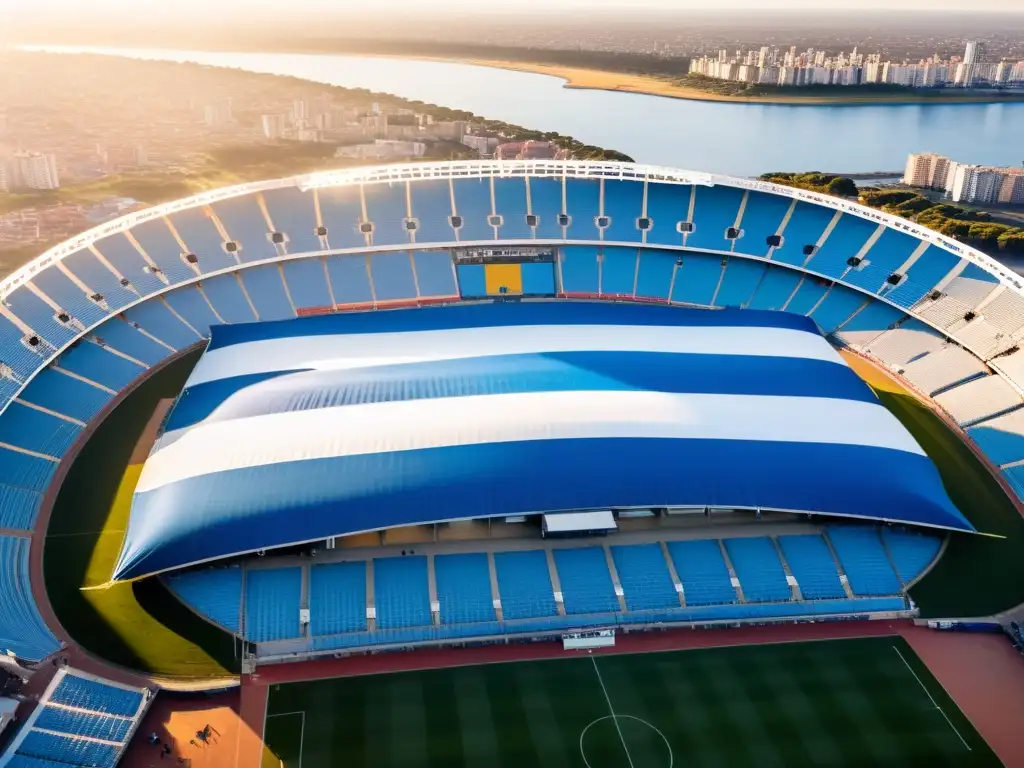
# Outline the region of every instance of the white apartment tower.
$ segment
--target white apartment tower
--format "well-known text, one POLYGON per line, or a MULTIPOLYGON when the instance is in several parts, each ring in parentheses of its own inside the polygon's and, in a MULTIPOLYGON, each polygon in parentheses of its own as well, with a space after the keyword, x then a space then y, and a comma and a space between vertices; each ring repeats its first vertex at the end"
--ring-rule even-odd
POLYGON ((976 68, 981 52, 981 43, 974 41, 967 41, 962 70, 961 79, 959 83, 962 87, 968 88, 972 86, 974 82, 976 73, 976 68))
POLYGON ((1005 170, 983 166, 962 164, 956 166, 951 191, 951 197, 954 202, 983 203, 997 203, 1003 183, 1005 170))
POLYGON ((903 179, 903 183, 910 186, 941 189, 945 188, 947 179, 950 169, 950 161, 947 157, 931 153, 925 154, 911 154, 908 158, 903 179))
POLYGON ((60 186, 55 154, 48 154, 21 152, 14 155, 12 164, 13 176, 10 186, 17 188, 24 188, 34 190, 49 190, 56 189, 60 186))

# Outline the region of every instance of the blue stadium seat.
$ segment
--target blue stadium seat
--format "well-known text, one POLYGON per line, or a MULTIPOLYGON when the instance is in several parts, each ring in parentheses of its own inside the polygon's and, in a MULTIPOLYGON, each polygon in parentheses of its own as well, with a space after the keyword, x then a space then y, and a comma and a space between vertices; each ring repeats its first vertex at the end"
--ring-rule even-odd
POLYGON ((827 281, 807 274, 802 280, 798 288, 785 307, 785 311, 805 315, 811 312, 818 303, 824 296, 830 285, 827 281))
POLYGON ((733 227, 737 219, 744 191, 736 188, 716 186, 710 187, 696 186, 693 191, 696 196, 693 221, 694 229, 686 238, 686 245, 690 247, 728 251, 733 247, 733 241, 726 239, 727 228, 733 227))
POLYGON ((155 365, 173 352, 154 339, 149 337, 118 316, 114 316, 96 329, 94 335, 96 341, 104 346, 137 360, 147 366, 155 365))
POLYGON ((120 284, 119 280, 93 253, 86 249, 82 249, 66 256, 61 263, 93 292, 101 294, 112 311, 125 306, 139 299, 139 295, 120 284))
POLYGON ((894 595, 901 593, 901 585, 886 554, 877 530, 873 527, 847 526, 828 526, 827 533, 853 592, 859 596, 886 595, 894 595))
POLYGON ((605 296, 630 297, 634 296, 638 259, 638 249, 609 246, 604 246, 600 258, 600 272, 601 294, 605 296))
POLYGON ((416 243, 447 243, 457 239, 451 224, 452 209, 450 181, 429 179, 410 182, 412 218, 416 219, 418 225, 413 234, 416 243))
POLYGON ((906 279, 899 285, 882 293, 889 300, 904 307, 911 307, 927 295, 960 261, 959 257, 939 247, 932 245, 910 266, 906 273, 906 279))
POLYGON ((814 246, 824 233, 837 212, 827 207, 800 201, 796 206, 783 232, 783 245, 773 250, 771 256, 772 260, 798 266, 803 264, 810 257, 803 252, 807 246, 814 246))
POLYGON ((855 315, 839 327, 840 334, 849 334, 856 333, 868 339, 873 331, 876 335, 890 328, 905 317, 905 313, 898 309, 884 302, 875 300, 869 303, 855 315))
POLYGON ((84 422, 90 421, 114 397, 111 393, 61 372, 51 367, 47 367, 38 373, 21 393, 20 398, 25 401, 66 415, 84 422))
MULTIPOLYGON (((92 246, 125 278, 140 295, 145 296, 164 289, 165 285, 151 270, 140 252, 128 239, 125 233, 116 233, 100 240, 92 246)), ((181 274, 177 279, 187 279, 187 275, 181 274)), ((167 275, 169 280, 174 281, 172 275, 167 275)), ((187 271, 182 263, 182 270, 187 271)))
MULTIPOLYGON (((451 297, 459 295, 450 254, 440 251, 413 251, 413 258, 416 275, 416 284, 420 297, 428 298, 437 297, 451 297)), ((526 283, 526 269, 527 265, 523 265, 524 273, 524 293, 528 293, 526 283)))
POLYGON ((146 370, 135 363, 117 355, 88 340, 82 340, 61 354, 57 359, 57 365, 62 368, 113 390, 120 391, 146 370))
MULTIPOLYGON (((27 287, 23 286, 17 288, 6 297, 5 304, 22 322, 31 327, 33 331, 55 348, 59 348, 75 337, 76 331, 71 327, 61 324, 56 318, 56 311, 27 287)), ((17 338, 22 338, 23 334, 18 331, 17 338)))
POLYGON ((288 288, 289 294, 297 310, 333 306, 328 288, 325 264, 321 257, 285 261, 281 265, 288 288))
POLYGON ((821 535, 809 534, 807 535, 786 535, 777 537, 779 544, 791 571, 800 587, 802 596, 805 600, 820 599, 836 599, 846 597, 833 557, 821 535))
POLYGON ((0 594, 3 598, 3 609, 0 613, 0 651, 8 651, 21 658, 31 661, 37 661, 57 651, 60 646, 43 621, 34 602, 30 583, 29 564, 30 539, 10 536, 0 536, 0 594))
POLYGON ((359 227, 362 216, 361 187, 356 186, 323 187, 316 191, 323 226, 327 229, 327 239, 330 249, 340 249, 363 248, 367 243, 366 237, 360 232, 359 227))
POLYGON ((503 218, 498 234, 501 239, 510 240, 527 240, 533 238, 533 230, 527 223, 527 201, 525 177, 501 178, 492 178, 494 188, 495 212, 503 218))
POLYGON ((416 281, 412 266, 413 262, 409 251, 396 251, 398 252, 375 253, 370 256, 370 268, 375 299, 379 302, 416 300, 417 296, 416 281))
POLYGON ((103 743, 63 736, 32 730, 20 744, 17 753, 23 755, 57 761, 74 766, 88 766, 96 768, 113 768, 119 751, 116 747, 103 743))
POLYGON ((0 484, 11 485, 41 492, 46 490, 57 466, 56 462, 42 458, 0 447, 0 484))
POLYGON ((489 180, 467 178, 452 180, 452 186, 454 191, 456 215, 461 218, 461 226, 458 230, 458 239, 462 242, 495 240, 494 229, 488 224, 488 218, 492 212, 489 180))
POLYGON ((671 298, 672 302, 710 306, 722 275, 722 256, 691 253, 680 254, 681 265, 677 267, 671 298))
POLYGON ((569 294, 597 294, 600 286, 598 252, 596 248, 588 246, 574 246, 564 248, 561 252, 560 275, 562 292, 569 294))
POLYGON ((42 494, 38 491, 11 485, 0 485, 0 529, 19 530, 30 531, 34 526, 42 500, 42 494))
POLYGON ((292 254, 320 251, 323 246, 317 234, 316 203, 313 190, 305 192, 295 187, 283 187, 262 192, 263 199, 275 231, 285 235, 285 253, 292 254))
POLYGON ((546 178, 530 178, 528 181, 530 193, 531 209, 532 214, 538 217, 538 223, 535 234, 537 239, 558 240, 563 240, 563 230, 558 221, 558 215, 563 213, 562 190, 562 184, 560 179, 546 178))
POLYGON ((311 566, 310 577, 310 630, 312 635, 327 635, 366 630, 367 587, 366 580, 366 562, 354 561, 311 566))
POLYGON ((600 211, 600 182, 596 180, 573 178, 565 178, 566 211, 570 218, 566 238, 570 240, 600 240, 600 231, 595 223, 600 211))
POLYGON ((1017 461, 1024 457, 1024 421, 1021 412, 1017 411, 982 422, 967 429, 968 434, 994 464, 1000 465, 1017 461))
POLYGON ((185 349, 201 340, 201 336, 197 333, 199 329, 194 330, 184 323, 160 300, 156 299, 145 302, 126 311, 124 316, 131 322, 136 323, 144 330, 164 343, 179 350, 185 349))
POLYGON ((6 764, 6 768, 67 768, 68 763, 60 762, 56 762, 39 758, 24 755, 17 753, 10 756, 10 761, 6 764))
POLYGON ((44 361, 43 355, 48 355, 51 351, 45 347, 41 347, 38 354, 21 342, 26 334, 17 326, 0 313, 0 344, 3 351, 2 360, 7 365, 19 376, 26 377, 38 368, 44 361))
POLYGON ((761 262, 754 261, 740 257, 734 256, 729 258, 714 302, 716 306, 727 307, 744 307, 752 298, 766 271, 766 265, 761 262))
POLYGON ((649 544, 614 546, 610 547, 619 580, 628 608, 632 611, 679 607, 679 601, 660 544, 649 544))
POLYGON ((1011 486, 1019 499, 1024 500, 1024 465, 1018 465, 1001 470, 1004 478, 1011 486))
POLYGON ((59 306, 87 326, 99 322, 109 313, 96 303, 90 300, 84 290, 58 269, 52 268, 40 271, 31 279, 35 286, 59 306))
POLYGON ((126 718, 82 712, 50 705, 43 708, 33 727, 41 729, 60 732, 65 734, 117 742, 124 742, 134 720, 126 718))
POLYGON ((82 431, 82 426, 16 402, 11 402, 0 419, 0 442, 50 456, 61 457, 66 453, 82 431))
POLYGON ((302 584, 302 569, 298 567, 251 569, 245 573, 245 637, 252 642, 261 642, 286 639, 300 636, 299 614, 302 584))
MULTIPOLYGON (((168 215, 167 218, 179 236, 187 252, 197 256, 198 266, 202 273, 207 274, 227 268, 234 267, 240 259, 226 251, 225 241, 206 208, 192 208, 168 215)), ((172 255, 168 249, 165 250, 165 258, 175 257, 178 262, 183 263, 180 258, 181 247, 175 242, 175 251, 172 255)))
POLYGON ((185 286, 165 294, 164 299, 171 308, 202 335, 208 339, 210 333, 210 326, 225 323, 222 319, 218 318, 207 299, 196 286, 185 286))
POLYGON ((646 213, 651 223, 651 228, 647 231, 645 240, 647 244, 679 246, 683 244, 683 237, 678 228, 678 223, 688 221, 692 192, 692 187, 688 185, 679 185, 649 182, 647 189, 647 202, 646 213))
POLYGON ((230 238, 238 246, 237 255, 242 262, 250 262, 273 258, 278 255, 277 249, 269 238, 269 226, 259 206, 257 196, 248 194, 215 202, 211 207, 230 238))
POLYGON ((494 621, 495 617, 490 584, 490 573, 487 555, 482 553, 435 555, 434 564, 438 602, 440 606, 440 617, 442 624, 449 624, 494 621))
POLYGON ((247 293, 261 321, 290 319, 297 316, 286 292, 281 272, 275 263, 248 268, 239 272, 247 293))
POLYGON ((769 267, 747 306, 751 309, 782 310, 795 290, 801 279, 801 273, 797 271, 780 267, 769 267))
POLYGON ((724 543, 747 602, 773 602, 790 600, 792 596, 792 590, 788 584, 784 570, 771 539, 764 537, 724 539, 724 543))
POLYGON ((556 615, 556 610, 552 586, 545 552, 541 550, 495 552, 494 558, 504 619, 509 620, 523 619, 556 615))
POLYGON ((235 633, 239 632, 239 623, 242 592, 242 572, 239 565, 173 574, 167 578, 167 584, 180 600, 197 612, 235 633))
POLYGON ((905 585, 919 577, 938 555, 943 542, 942 537, 899 528, 883 527, 880 533, 900 579, 905 585))
POLYGON ((252 307, 247 299, 235 274, 231 273, 217 276, 203 280, 200 284, 208 300, 219 316, 227 323, 238 323, 253 322, 257 320, 252 307))
POLYGON ((374 298, 370 283, 368 260, 366 256, 361 254, 339 256, 328 256, 326 261, 330 282, 337 305, 366 304, 372 303, 374 298))
POLYGON ((807 269, 838 279, 848 268, 848 259, 856 256, 878 228, 878 224, 848 213, 843 215, 822 246, 806 263, 807 269))
POLYGON ((851 317, 869 298, 863 294, 837 284, 831 288, 826 297, 813 311, 810 315, 818 324, 824 334, 829 334, 851 317))
POLYGON ((636 297, 641 298, 669 300, 676 263, 676 253, 642 250, 639 253, 639 263, 636 282, 636 297))
POLYGON ((765 257, 769 255, 771 247, 768 243, 768 238, 777 233, 793 201, 784 197, 751 191, 749 193, 743 216, 740 223, 741 237, 736 242, 734 250, 746 254, 765 257))
POLYGON ((580 614, 614 612, 620 610, 603 548, 599 547, 584 547, 586 548, 555 549, 553 553, 561 587, 566 614, 580 614))
MULTIPOLYGON (((183 247, 174 236, 170 228, 168 219, 164 217, 143 222, 133 227, 130 231, 143 251, 168 280, 172 284, 194 279, 196 274, 183 259, 183 247)), ((233 263, 220 248, 219 238, 214 230, 217 251, 204 261, 204 255, 196 253, 199 268, 212 270, 226 267, 233 263)), ((185 244, 184 249, 188 250, 190 246, 185 244)), ((129 280, 135 280, 126 274, 129 280)))
POLYGON ((408 191, 406 182, 387 183, 368 184, 363 187, 367 218, 373 225, 371 237, 373 246, 382 246, 407 244, 411 242, 410 232, 405 225, 409 215, 407 197, 408 191))
POLYGON ((732 585, 728 569, 716 540, 693 540, 685 541, 667 542, 667 546, 677 573, 684 588, 684 595, 687 606, 737 602, 736 590, 732 585))
POLYGON ((141 691, 126 689, 67 673, 51 695, 51 702, 103 714, 131 717, 136 717, 143 700, 141 691))
POLYGON ((889 276, 898 271, 919 246, 921 241, 912 236, 887 227, 878 239, 863 255, 864 260, 856 267, 847 269, 844 281, 873 293, 880 292, 883 287, 888 287, 886 281, 889 276))
POLYGON ((637 221, 642 217, 644 190, 643 184, 632 181, 612 179, 604 179, 604 201, 603 214, 611 220, 603 235, 603 240, 610 242, 641 242, 643 233, 637 226, 637 221))
POLYGON ((381 629, 422 626, 431 625, 430 599, 428 586, 427 559, 424 555, 374 559, 374 597, 377 627, 381 629))

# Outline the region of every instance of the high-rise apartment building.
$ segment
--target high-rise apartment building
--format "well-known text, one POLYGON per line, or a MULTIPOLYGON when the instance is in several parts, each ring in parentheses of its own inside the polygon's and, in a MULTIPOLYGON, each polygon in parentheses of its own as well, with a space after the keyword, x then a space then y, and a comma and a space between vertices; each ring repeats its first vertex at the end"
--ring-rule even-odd
POLYGON ((941 189, 945 188, 950 168, 950 161, 947 157, 931 153, 925 154, 911 154, 908 158, 903 179, 903 183, 910 186, 941 189))
POLYGON ((1024 205, 1024 170, 1020 169, 1008 169, 1004 175, 997 200, 1000 204, 1024 205))
POLYGON ((1005 169, 974 165, 958 165, 955 169, 951 192, 953 202, 961 202, 990 204, 998 202, 999 195, 1002 187, 1005 169))
POLYGON ((0 192, 8 192, 9 188, 7 168, 5 162, 0 162, 0 192))
POLYGON ((55 155, 32 152, 19 152, 14 155, 10 165, 9 188, 14 189, 45 190, 59 189, 60 184, 55 155))
POLYGON ((284 114, 276 113, 278 114, 265 114, 261 116, 261 121, 264 137, 270 140, 275 140, 281 138, 284 134, 286 123, 286 119, 284 114))
POLYGON ((974 83, 976 76, 976 69, 981 53, 981 43, 974 41, 967 41, 962 70, 957 74, 961 74, 957 85, 967 88, 971 87, 974 83))

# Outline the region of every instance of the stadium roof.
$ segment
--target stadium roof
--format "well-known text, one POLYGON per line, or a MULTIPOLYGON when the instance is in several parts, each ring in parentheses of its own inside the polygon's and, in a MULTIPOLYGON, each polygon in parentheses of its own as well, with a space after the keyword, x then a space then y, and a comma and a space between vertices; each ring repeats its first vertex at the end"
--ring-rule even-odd
POLYGON ((501 303, 317 317, 281 322, 215 327, 209 347, 190 378, 141 474, 115 579, 131 578, 252 551, 402 525, 542 512, 623 507, 702 506, 774 509, 871 518, 972 531, 946 494, 937 471, 920 447, 804 316, 751 310, 714 312, 650 306, 567 303, 501 303))

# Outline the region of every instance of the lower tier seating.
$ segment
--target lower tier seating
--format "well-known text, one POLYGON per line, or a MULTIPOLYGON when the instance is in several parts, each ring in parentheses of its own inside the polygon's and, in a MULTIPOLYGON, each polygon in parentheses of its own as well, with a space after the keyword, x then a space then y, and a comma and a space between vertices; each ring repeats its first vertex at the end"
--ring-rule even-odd
POLYGON ((29 559, 30 539, 12 536, 0 536, 0 595, 2 599, 2 609, 0 613, 0 650, 8 651, 18 657, 31 661, 37 661, 57 651, 60 645, 44 623, 35 604, 30 586, 29 559))

